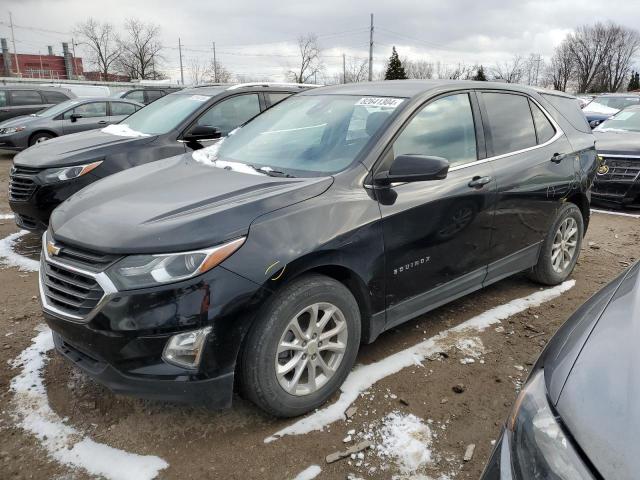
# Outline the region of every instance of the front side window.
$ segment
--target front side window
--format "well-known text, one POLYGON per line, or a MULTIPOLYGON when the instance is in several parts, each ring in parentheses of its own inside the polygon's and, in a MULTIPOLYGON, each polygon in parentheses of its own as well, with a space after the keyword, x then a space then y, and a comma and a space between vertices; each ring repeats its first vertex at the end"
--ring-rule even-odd
POLYGON ((164 92, 157 90, 147 90, 146 92, 147 98, 147 102, 150 103, 164 96, 164 92))
POLYGON ((270 105, 274 105, 287 98, 293 94, 289 92, 269 92, 265 94, 267 97, 269 101, 270 105))
POLYGON ((537 134, 538 144, 542 144, 550 140, 555 134, 555 130, 553 126, 549 120, 546 116, 542 111, 534 102, 530 101, 531 111, 533 115, 535 127, 537 134))
POLYGON ((402 106, 404 99, 384 97, 366 97, 350 95, 321 95, 296 95, 267 110, 218 144, 195 152, 194 157, 202 151, 212 161, 220 160, 239 162, 259 168, 266 167, 296 176, 319 176, 339 172, 351 165, 373 136, 382 128, 386 119, 402 106))
POLYGON ((487 113, 493 148, 493 155, 502 155, 535 146, 537 142, 533 120, 527 97, 521 95, 502 93, 482 93, 483 98, 487 113))
POLYGON ((36 105, 42 104, 42 99, 38 91, 22 90, 17 90, 10 93, 11 97, 11 104, 15 106, 36 105))
POLYGON ((438 99, 430 103, 414 116, 393 144, 393 152, 394 158, 400 155, 407 154, 442 157, 448 160, 451 166, 464 164, 477 160, 477 149, 474 120, 468 93, 452 95, 438 99))
POLYGON ((65 119, 70 118, 72 114, 78 115, 83 118, 102 117, 107 116, 107 106, 106 102, 94 102, 80 105, 72 110, 67 111, 64 116, 65 119))
POLYGON ((136 105, 120 102, 111 102, 111 116, 115 116, 130 115, 136 111, 136 105))
POLYGON ((246 94, 232 97, 222 101, 214 106, 206 112, 197 120, 197 124, 215 127, 219 130, 222 135, 226 135, 234 129, 260 113, 259 99, 258 94, 246 94))
POLYGON ((134 90, 134 91, 127 93, 123 98, 141 103, 144 103, 145 101, 144 95, 144 91, 140 90, 134 90))

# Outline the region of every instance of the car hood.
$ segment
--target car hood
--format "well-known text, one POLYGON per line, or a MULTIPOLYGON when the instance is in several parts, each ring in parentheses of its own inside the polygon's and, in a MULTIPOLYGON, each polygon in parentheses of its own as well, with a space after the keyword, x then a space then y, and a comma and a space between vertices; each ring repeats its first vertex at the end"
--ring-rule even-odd
POLYGON ((50 224, 55 239, 75 246, 106 253, 163 253, 209 247, 246 234, 252 221, 262 215, 321 194, 332 184, 333 177, 295 178, 284 178, 233 171, 198 162, 189 153, 130 169, 108 177, 82 190, 60 205, 53 213, 50 224))
POLYGON ((114 149, 132 148, 149 143, 158 137, 153 136, 137 137, 126 137, 103 132, 98 129, 58 137, 31 147, 18 154, 14 159, 14 164, 21 166, 35 168, 47 168, 74 165, 96 160, 103 156, 112 153, 114 149))
POLYGON ((567 379, 556 407, 563 421, 578 444, 604 478, 614 478, 620 480, 635 479, 640 468, 640 458, 636 434, 640 429, 640 353, 638 346, 640 338, 640 277, 637 263, 625 277, 588 337, 567 379))
POLYGON ((29 115, 23 115, 6 120, 0 123, 0 128, 12 127, 21 126, 26 126, 32 124, 41 120, 46 117, 40 117, 29 115))
POLYGON ((633 155, 640 156, 640 132, 618 131, 594 131, 596 142, 596 148, 599 154, 633 155))

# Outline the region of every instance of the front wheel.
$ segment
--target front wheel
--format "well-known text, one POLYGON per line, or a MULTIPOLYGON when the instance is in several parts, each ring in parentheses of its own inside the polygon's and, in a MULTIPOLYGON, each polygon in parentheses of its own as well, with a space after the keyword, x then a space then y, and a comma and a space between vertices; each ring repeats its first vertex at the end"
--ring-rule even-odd
POLYGON ((239 383, 242 394, 264 410, 278 417, 290 417, 304 414, 320 406, 339 388, 354 364, 360 341, 360 313, 356 300, 348 289, 338 281, 325 276, 311 275, 298 279, 278 293, 264 308, 249 334, 241 355, 239 372, 239 383))
POLYGON ((578 207, 571 203, 565 203, 561 208, 554 223, 543 242, 538 261, 531 271, 530 276, 533 280, 546 285, 556 285, 562 283, 572 272, 575 266, 580 252, 584 231, 584 224, 582 215, 578 207))
POLYGON ((44 142, 53 138, 55 136, 48 133, 42 132, 36 134, 32 136, 29 142, 30 147, 31 146, 40 143, 44 142))

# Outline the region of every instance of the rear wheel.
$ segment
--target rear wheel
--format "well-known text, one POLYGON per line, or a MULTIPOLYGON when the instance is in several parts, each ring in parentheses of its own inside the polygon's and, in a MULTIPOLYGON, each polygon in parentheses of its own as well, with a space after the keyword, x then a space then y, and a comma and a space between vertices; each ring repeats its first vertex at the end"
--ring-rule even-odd
POLYGON ((530 273, 530 277, 537 282, 547 285, 556 285, 562 282, 572 273, 578 258, 584 233, 584 224, 582 215, 578 207, 572 203, 565 203, 561 208, 555 221, 547 235, 543 243, 537 264, 533 268, 530 273))
POLYGON ((243 349, 239 371, 239 384, 243 395, 271 414, 282 417, 299 416, 321 406, 340 386, 348 374, 355 361, 360 341, 360 315, 358 305, 350 291, 341 283, 328 277, 314 275, 300 278, 282 290, 266 305, 249 334, 243 349))
POLYGON ((44 132, 34 134, 30 139, 29 144, 31 146, 51 139, 54 138, 54 135, 44 132))

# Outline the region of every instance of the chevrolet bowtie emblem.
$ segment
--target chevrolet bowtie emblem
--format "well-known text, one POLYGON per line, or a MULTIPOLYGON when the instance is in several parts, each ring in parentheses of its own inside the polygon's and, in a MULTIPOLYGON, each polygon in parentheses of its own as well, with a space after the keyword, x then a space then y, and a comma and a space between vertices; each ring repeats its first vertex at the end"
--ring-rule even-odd
POLYGON ((54 242, 48 240, 47 245, 47 252, 50 256, 54 256, 58 255, 61 250, 61 247, 56 246, 54 242))
POLYGON ((597 172, 600 175, 604 175, 608 173, 609 171, 609 166, 605 164, 602 164, 598 167, 597 172))

